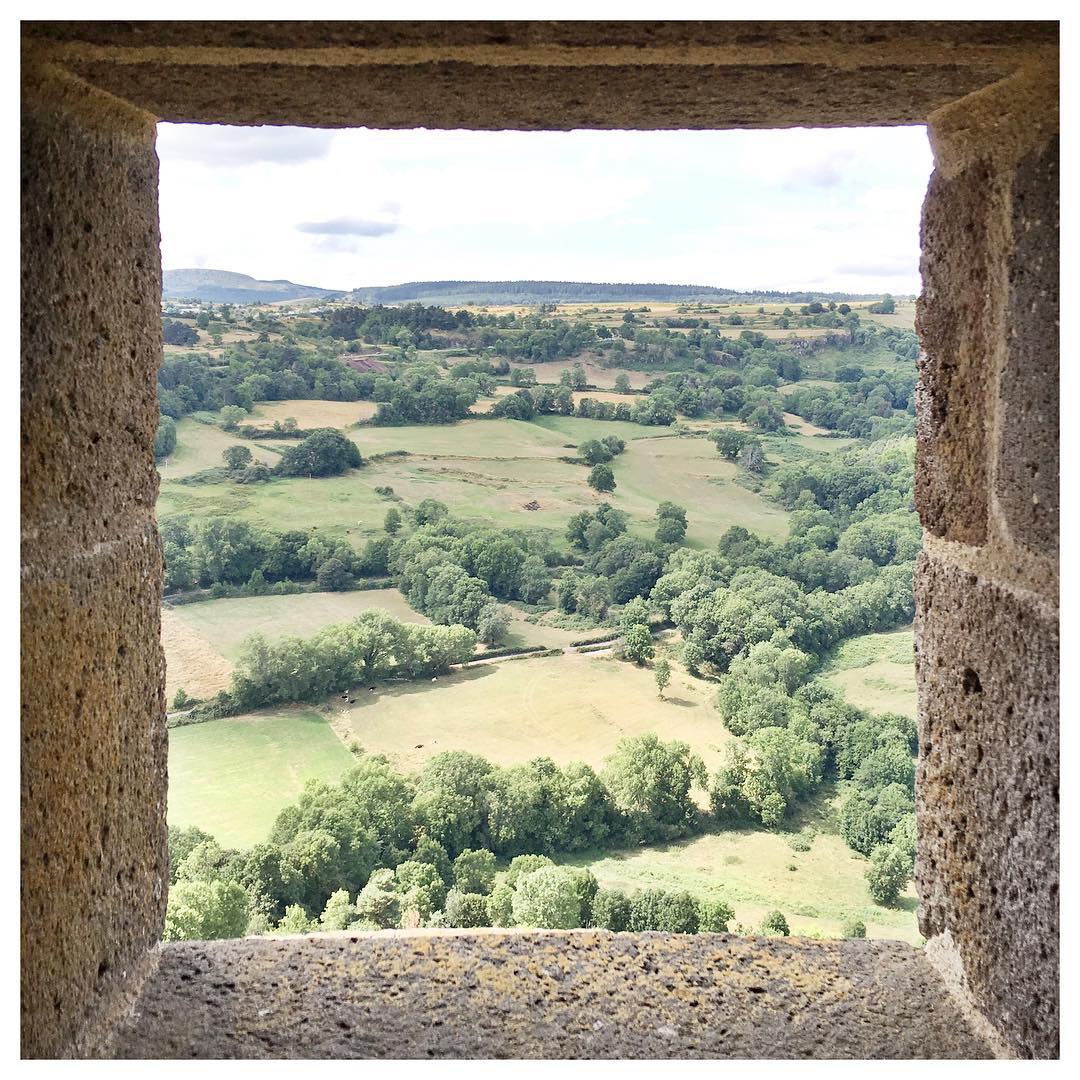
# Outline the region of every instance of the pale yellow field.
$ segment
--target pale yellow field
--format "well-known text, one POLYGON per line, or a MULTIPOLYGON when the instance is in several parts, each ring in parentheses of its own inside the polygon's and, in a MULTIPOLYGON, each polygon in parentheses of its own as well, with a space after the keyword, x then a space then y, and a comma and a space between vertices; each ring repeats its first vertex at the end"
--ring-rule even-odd
POLYGON ((381 685, 375 693, 362 692, 356 705, 340 711, 333 722, 339 733, 358 740, 365 750, 387 754, 400 770, 414 770, 432 755, 448 750, 470 750, 502 765, 518 764, 537 756, 548 756, 561 763, 580 760, 599 768, 622 737, 654 731, 666 740, 679 739, 692 745, 712 770, 720 763, 722 745, 731 738, 710 704, 712 686, 689 678, 676 664, 663 701, 658 698, 651 670, 603 656, 567 655, 497 662, 476 666, 428 682, 381 685))
POLYGON ((233 666, 197 629, 178 615, 179 609, 164 607, 161 614, 161 639, 166 661, 166 700, 170 705, 177 690, 182 688, 189 697, 205 699, 228 687, 233 666))
POLYGON ((294 418, 300 428, 330 427, 344 429, 353 426, 358 420, 372 418, 377 410, 377 403, 368 401, 342 402, 344 401, 294 399, 274 402, 265 402, 257 406, 246 423, 258 422, 259 426, 272 424, 274 420, 283 421, 288 417, 294 418))
POLYGON ((535 371, 538 384, 558 384, 563 371, 570 370, 579 362, 584 367, 588 384, 609 390, 614 387, 616 375, 624 372, 628 377, 630 386, 635 389, 643 389, 656 375, 643 372, 604 367, 587 361, 560 360, 543 363, 529 364, 517 362, 510 362, 511 368, 527 368, 535 371))

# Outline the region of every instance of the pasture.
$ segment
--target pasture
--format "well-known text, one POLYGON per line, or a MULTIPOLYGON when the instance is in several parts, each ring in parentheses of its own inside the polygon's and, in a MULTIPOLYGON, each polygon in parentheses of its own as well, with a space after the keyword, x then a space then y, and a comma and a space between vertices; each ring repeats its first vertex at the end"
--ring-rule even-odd
MULTIPOLYGON (((163 482, 158 505, 159 516, 227 514, 280 530, 316 527, 349 537, 355 544, 381 533, 386 511, 394 502, 375 493, 375 487, 391 486, 397 498, 414 505, 426 497, 443 501, 459 516, 498 528, 547 529, 559 543, 570 517, 605 500, 631 514, 633 530, 647 536, 655 529, 655 505, 669 499, 689 508, 690 544, 713 545, 724 530, 738 523, 772 538, 786 536, 787 514, 783 509, 735 483, 736 467, 722 458, 708 440, 670 435, 668 429, 547 415, 532 422, 509 420, 471 420, 452 425, 354 429, 348 433, 364 455, 403 449, 407 456, 382 459, 346 475, 316 480, 296 479, 242 486, 230 481, 196 486, 163 482), (610 434, 627 440, 627 450, 612 463, 618 484, 615 492, 603 498, 587 485, 588 468, 563 461, 580 442, 610 434), (538 510, 525 509, 533 501, 541 504, 538 510)), ((837 440, 811 438, 834 450, 837 440)))
POLYGON ((366 751, 386 754, 402 772, 415 770, 429 757, 446 750, 470 750, 500 765, 518 764, 538 756, 548 756, 558 762, 583 761, 598 769, 622 737, 650 732, 689 743, 713 770, 721 760, 721 747, 730 738, 711 706, 712 686, 688 677, 676 663, 664 700, 659 700, 651 671, 605 656, 569 655, 497 661, 464 669, 430 682, 381 684, 374 693, 362 692, 354 706, 336 709, 331 722, 343 741, 358 740, 366 751))
POLYGON ((852 705, 875 713, 892 712, 914 718, 916 714, 916 693, 912 629, 910 625, 893 631, 863 635, 842 642, 822 672, 824 678, 844 693, 845 697, 852 705))
POLYGON ((169 733, 169 793, 168 820, 171 825, 201 827, 225 847, 246 847, 266 839, 278 811, 296 800, 308 778, 335 782, 352 763, 353 757, 335 735, 325 719, 309 709, 288 709, 208 722, 172 729, 169 733))
MULTIPOLYGON (((310 637, 326 625, 351 619, 368 610, 381 609, 402 622, 428 624, 427 617, 411 609, 396 588, 342 592, 317 592, 209 600, 162 609, 162 640, 166 661, 166 694, 170 703, 177 689, 182 687, 189 696, 205 699, 228 687, 233 667, 247 638, 258 632, 272 642, 287 636, 310 637)), ((511 624, 503 644, 510 646, 564 647, 584 634, 580 629, 568 630, 541 621, 529 622, 526 613, 511 605, 511 624)), ((481 658, 485 650, 481 645, 476 652, 481 658)))
POLYGON ((849 848, 835 830, 835 800, 827 791, 788 823, 788 832, 749 828, 712 832, 686 840, 631 850, 587 853, 557 860, 570 865, 589 866, 602 887, 631 892, 638 889, 686 890, 697 897, 722 899, 735 910, 735 922, 755 931, 768 911, 779 908, 785 914, 793 935, 843 936, 843 924, 852 917, 864 921, 868 937, 921 942, 915 916, 917 898, 910 884, 894 909, 875 905, 864 882, 867 860, 849 848), (808 852, 796 851, 789 841, 799 833, 811 843, 808 852))
POLYGON ((249 448, 255 462, 272 466, 278 462, 279 455, 254 441, 232 435, 213 425, 202 423, 189 417, 179 420, 176 425, 177 443, 173 453, 156 465, 163 482, 178 480, 209 468, 224 466, 223 453, 227 448, 240 445, 249 448))

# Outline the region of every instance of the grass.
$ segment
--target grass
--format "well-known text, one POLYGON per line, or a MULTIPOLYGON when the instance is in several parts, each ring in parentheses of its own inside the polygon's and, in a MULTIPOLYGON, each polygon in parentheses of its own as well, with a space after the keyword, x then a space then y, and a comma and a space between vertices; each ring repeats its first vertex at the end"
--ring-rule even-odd
POLYGON ((198 826, 213 835, 224 847, 246 847, 265 839, 280 809, 296 800, 306 780, 316 777, 333 783, 354 760, 323 717, 309 710, 295 709, 270 712, 176 728, 169 732, 169 824, 180 826, 198 826))
POLYGON ((280 530, 316 527, 350 538, 355 544, 380 533, 389 502, 375 493, 376 486, 392 486, 397 496, 412 505, 429 496, 444 502, 462 517, 498 528, 544 529, 561 542, 569 517, 604 500, 587 485, 587 468, 557 460, 573 453, 567 445, 613 433, 627 440, 627 450, 614 464, 619 487, 608 500, 634 517, 639 534, 652 534, 656 504, 668 498, 688 507, 691 521, 690 543, 712 545, 729 525, 740 524, 774 538, 786 535, 787 515, 781 508, 734 484, 735 467, 723 460, 706 440, 674 437, 660 429, 625 423, 547 416, 534 422, 470 420, 453 425, 353 429, 349 434, 365 455, 400 449, 410 456, 380 461, 336 478, 279 480, 260 485, 240 485, 230 482, 193 486, 163 482, 158 505, 159 516, 226 514, 280 530), (540 502, 539 511, 524 509, 532 501, 540 502))
POLYGON ((714 832, 670 844, 622 851, 586 853, 558 861, 589 866, 603 887, 629 892, 642 887, 689 891, 696 897, 722 899, 734 908, 736 922, 755 930, 768 910, 779 909, 785 914, 793 934, 841 937, 845 921, 852 918, 863 920, 869 937, 921 942, 915 916, 917 900, 910 884, 895 908, 880 907, 870 898, 865 881, 866 859, 849 849, 830 822, 835 812, 835 794, 826 788, 814 803, 805 805, 788 832, 745 829, 714 832), (812 838, 808 852, 796 852, 788 841, 811 820, 818 833, 802 832, 812 838))
POLYGON ((356 738, 367 751, 384 753, 403 771, 412 771, 434 754, 448 750, 471 750, 502 766, 517 764, 542 755, 563 763, 579 760, 599 768, 622 737, 654 731, 666 740, 679 739, 696 748, 711 769, 719 765, 722 745, 730 738, 709 703, 711 687, 685 675, 676 664, 663 701, 658 699, 652 671, 610 658, 569 655, 497 662, 470 668, 426 683, 402 683, 379 686, 374 693, 362 692, 356 705, 339 710, 331 722, 344 740, 356 738))
MULTIPOLYGON (((185 418, 177 423, 177 444, 173 453, 165 460, 157 464, 163 483, 191 475, 202 470, 224 465, 223 451, 232 446, 244 446, 251 450, 253 459, 257 462, 273 465, 280 460, 278 455, 253 441, 233 436, 212 425, 185 418)), ((180 490, 196 490, 181 486, 180 490)))
POLYGON ((641 440, 628 444, 627 449, 612 464, 618 486, 610 498, 613 505, 640 521, 647 520, 646 532, 655 530, 655 507, 665 498, 687 508, 688 523, 687 542, 692 546, 713 548, 722 533, 734 525, 741 525, 767 538, 783 538, 787 533, 787 513, 780 507, 736 484, 737 466, 723 458, 708 439, 675 437, 641 440))
POLYGON ((230 661, 236 661, 244 640, 252 634, 261 632, 270 642, 286 636, 310 637, 324 625, 348 620, 369 609, 383 609, 402 622, 429 623, 428 618, 412 610, 396 588, 347 592, 319 592, 212 600, 176 607, 171 614, 187 625, 230 661))
POLYGON ((852 705, 876 713, 891 712, 915 718, 916 714, 916 693, 912 629, 910 625, 890 632, 868 634, 847 640, 832 655, 822 673, 826 680, 841 690, 852 705))
MULTIPOLYGON (((287 595, 210 600, 164 609, 162 638, 166 659, 166 692, 169 702, 181 686, 190 696, 206 698, 228 687, 233 666, 242 651, 243 642, 254 633, 262 633, 270 642, 286 636, 310 637, 325 625, 348 620, 369 609, 382 609, 403 622, 428 623, 427 617, 414 611, 396 588, 347 592, 318 592, 287 595)), ((529 622, 525 613, 512 607, 511 624, 503 644, 515 647, 530 645, 562 648, 583 634, 580 629, 564 629, 541 622, 529 622)))

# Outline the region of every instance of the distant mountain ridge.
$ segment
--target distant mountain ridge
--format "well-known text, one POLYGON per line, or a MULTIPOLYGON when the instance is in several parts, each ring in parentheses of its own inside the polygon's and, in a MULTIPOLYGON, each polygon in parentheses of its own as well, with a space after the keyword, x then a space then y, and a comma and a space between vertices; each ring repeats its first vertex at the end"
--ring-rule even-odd
POLYGON ((313 286, 301 285, 284 279, 274 280, 260 280, 245 274, 219 270, 190 268, 164 271, 162 292, 165 299, 187 299, 219 303, 267 303, 275 301, 340 297, 344 290, 331 290, 313 286))
POLYGON ((176 269, 163 272, 163 296, 167 299, 190 299, 208 302, 259 303, 306 299, 339 299, 360 305, 418 302, 442 306, 571 302, 784 302, 803 304, 814 301, 873 300, 880 297, 880 293, 861 293, 761 290, 742 291, 709 286, 654 283, 606 283, 539 280, 406 282, 398 285, 337 290, 297 284, 287 280, 264 281, 239 273, 207 269, 176 269))
POLYGON ((741 291, 710 286, 654 283, 612 283, 514 280, 510 281, 449 281, 411 282, 393 286, 352 289, 345 297, 347 301, 360 304, 420 301, 435 304, 475 304, 577 302, 709 301, 713 302, 788 301, 801 304, 819 300, 872 300, 880 297, 879 292, 867 294, 764 290, 741 291))

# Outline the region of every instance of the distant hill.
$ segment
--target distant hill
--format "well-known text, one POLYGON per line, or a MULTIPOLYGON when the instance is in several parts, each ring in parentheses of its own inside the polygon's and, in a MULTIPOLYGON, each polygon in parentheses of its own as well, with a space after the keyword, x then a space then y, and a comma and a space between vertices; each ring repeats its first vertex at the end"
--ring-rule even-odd
POLYGON ((436 281, 432 282, 413 282, 384 287, 356 288, 345 295, 345 301, 360 304, 382 303, 387 304, 415 301, 438 305, 539 303, 548 302, 632 302, 662 301, 693 302, 787 302, 803 304, 817 300, 870 300, 879 298, 879 294, 825 293, 821 292, 740 291, 709 286, 650 283, 607 283, 544 281, 436 281))
POLYGON ((347 291, 300 285, 287 280, 264 281, 239 273, 208 269, 177 269, 163 272, 163 298, 175 300, 188 299, 220 303, 262 303, 306 299, 340 299, 360 305, 420 302, 431 305, 486 305, 573 302, 642 303, 650 301, 732 303, 763 302, 805 304, 813 301, 876 300, 881 294, 832 293, 803 291, 789 292, 770 290, 741 291, 710 286, 651 283, 609 283, 523 280, 515 281, 441 281, 413 282, 381 287, 362 287, 347 291))
POLYGON ((219 303, 270 303, 275 301, 340 297, 343 291, 296 284, 287 280, 260 280, 241 273, 208 269, 179 269, 163 271, 163 299, 188 299, 219 303))

